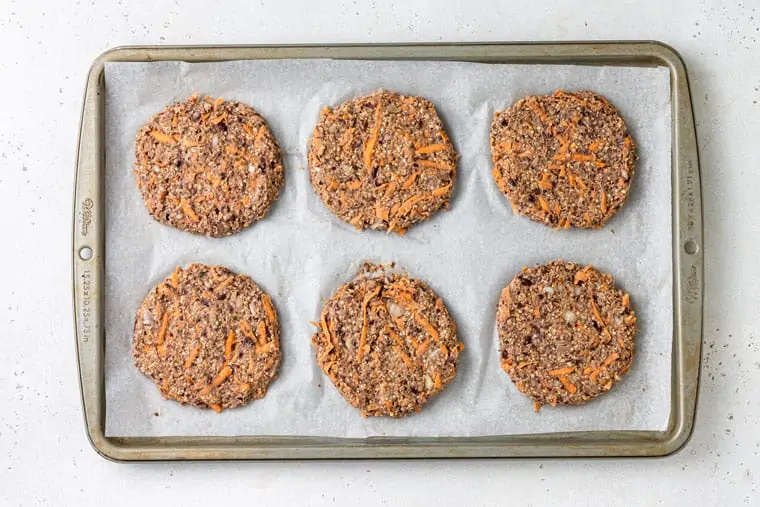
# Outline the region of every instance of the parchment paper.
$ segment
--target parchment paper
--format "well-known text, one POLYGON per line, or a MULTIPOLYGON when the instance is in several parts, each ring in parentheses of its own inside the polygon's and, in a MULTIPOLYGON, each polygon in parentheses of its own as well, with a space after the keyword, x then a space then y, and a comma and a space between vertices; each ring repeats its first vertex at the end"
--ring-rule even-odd
POLYGON ((150 63, 112 63, 106 65, 106 402, 106 431, 109 436, 227 435, 372 436, 477 436, 589 430, 665 430, 669 421, 672 328, 671 175, 671 127, 669 74, 666 68, 649 68, 311 60, 189 64, 178 62, 150 63), (197 261, 222 264, 252 277, 271 296, 280 313, 283 356, 280 373, 265 398, 246 407, 217 414, 163 400, 155 386, 134 367, 130 352, 134 314, 146 293, 177 266, 197 261), (413 276, 426 281, 442 297, 455 318, 465 347, 455 380, 420 413, 401 420, 363 417, 345 402, 316 364, 309 338, 324 301, 340 283, 348 281, 362 261, 396 262, 413 276), (357 232, 331 214, 311 189, 304 152, 321 108, 381 88, 425 96, 434 102, 461 156, 451 209, 412 229, 403 237, 373 231, 357 232), (140 125, 168 104, 196 92, 247 102, 267 119, 285 154, 286 181, 283 193, 267 217, 244 232, 222 239, 201 238, 158 224, 148 215, 134 181, 134 136, 140 125), (534 415, 532 402, 519 393, 499 366, 494 313, 501 288, 523 267, 557 258, 592 264, 610 273, 630 295, 640 318, 636 355, 631 371, 611 392, 581 407, 546 407, 534 415), (557 89, 593 89, 607 96, 619 109, 638 144, 640 156, 629 202, 601 231, 556 231, 516 215, 492 181, 488 134, 493 113, 525 95, 549 93, 557 89))

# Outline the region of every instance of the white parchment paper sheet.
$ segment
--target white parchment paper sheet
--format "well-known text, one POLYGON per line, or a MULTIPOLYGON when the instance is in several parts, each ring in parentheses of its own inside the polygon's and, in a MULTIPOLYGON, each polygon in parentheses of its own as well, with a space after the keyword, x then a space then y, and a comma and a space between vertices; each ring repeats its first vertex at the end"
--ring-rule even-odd
POLYGON ((671 173, 671 127, 669 71, 663 68, 475 64, 471 63, 292 60, 190 64, 178 62, 107 64, 106 69, 106 403, 106 433, 110 436, 230 435, 371 436, 477 436, 589 430, 665 430, 669 420, 672 328, 671 173), (252 277, 272 297, 281 318, 283 358, 280 373, 265 398, 246 407, 217 414, 163 400, 155 386, 134 367, 130 352, 134 314, 146 293, 177 266, 197 261, 222 264, 252 277), (437 291, 455 317, 464 347, 456 379, 420 413, 401 420, 363 417, 346 403, 317 366, 309 340, 324 300, 365 261, 394 261, 437 291), (381 88, 425 96, 434 102, 461 157, 451 209, 412 229, 403 237, 373 231, 357 232, 333 216, 312 190, 306 168, 305 148, 321 108, 381 88), (286 181, 283 193, 267 217, 244 232, 220 240, 198 237, 158 224, 147 213, 133 178, 135 132, 152 114, 196 91, 249 103, 267 119, 285 154, 286 181), (501 288, 524 266, 557 258, 592 264, 610 273, 630 295, 640 317, 636 356, 630 373, 608 394, 582 407, 546 407, 534 415, 532 402, 517 391, 499 365, 495 327, 495 309, 501 288), (493 113, 525 95, 549 93, 557 89, 593 89, 607 96, 622 113, 638 145, 640 156, 629 202, 601 231, 556 231, 514 214, 492 180, 488 134, 493 113))

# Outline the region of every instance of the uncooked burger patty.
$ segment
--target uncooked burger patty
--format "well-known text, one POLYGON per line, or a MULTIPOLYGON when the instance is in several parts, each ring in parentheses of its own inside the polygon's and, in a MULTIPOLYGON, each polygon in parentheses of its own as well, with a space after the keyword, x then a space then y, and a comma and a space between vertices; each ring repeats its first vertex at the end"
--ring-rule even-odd
POLYGON ((493 163, 493 176, 499 188, 510 200, 515 212, 555 228, 601 228, 623 205, 628 197, 636 159, 634 143, 623 120, 613 106, 601 95, 588 91, 572 93, 558 91, 552 95, 526 97, 504 111, 496 113, 491 127, 490 140, 493 163))
POLYGON ((628 370, 633 359, 637 320, 628 295, 616 287, 611 276, 599 272, 591 266, 583 267, 569 262, 555 261, 548 264, 524 269, 502 291, 497 313, 497 325, 500 341, 501 364, 519 390, 536 402, 536 410, 543 404, 581 404, 598 395, 607 392, 628 370))
POLYGON ((393 231, 402 234, 413 224, 427 219, 439 210, 448 207, 453 190, 457 155, 431 102, 422 97, 406 96, 386 91, 379 91, 346 102, 333 109, 323 109, 309 145, 308 162, 312 184, 316 192, 331 211, 341 219, 360 229, 368 228, 393 231))
POLYGON ((235 274, 225 267, 193 264, 184 269, 178 268, 147 295, 136 314, 134 331, 133 356, 138 369, 157 384, 160 391, 165 398, 200 407, 210 407, 217 411, 240 406, 265 396, 269 383, 276 377, 280 360, 279 327, 276 311, 269 297, 248 276, 235 274))
POLYGON ((264 216, 278 196, 284 180, 280 149, 264 119, 248 105, 237 102, 193 96, 189 100, 173 104, 151 118, 137 133, 135 149, 137 185, 141 192, 147 209, 156 220, 184 231, 216 237, 232 234, 246 228, 264 216))
POLYGON ((350 404, 361 410, 364 416, 388 415, 398 417, 419 411, 429 398, 439 392, 455 377, 458 356, 464 345, 457 339, 455 323, 441 299, 423 282, 390 272, 383 267, 366 264, 353 280, 340 287, 324 306, 317 331, 312 339, 319 365, 350 404))

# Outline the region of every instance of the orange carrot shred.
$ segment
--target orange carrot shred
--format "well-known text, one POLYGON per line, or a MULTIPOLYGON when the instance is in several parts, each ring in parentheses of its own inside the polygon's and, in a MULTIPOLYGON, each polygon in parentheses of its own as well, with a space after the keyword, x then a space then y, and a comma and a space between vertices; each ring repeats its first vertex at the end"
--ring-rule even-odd
POLYGON ((220 97, 215 100, 214 99, 213 105, 215 109, 217 107, 224 103, 224 99, 220 97))
POLYGON ((257 340, 259 345, 262 346, 267 343, 267 331, 265 323, 263 321, 259 321, 257 325, 257 340))
POLYGON ((550 213, 550 209, 548 204, 547 202, 542 196, 538 196, 539 203, 542 210, 547 213, 550 213))
POLYGON ((413 314, 414 318, 420 325, 436 342, 440 341, 440 335, 432 324, 424 317, 415 311, 413 314))
POLYGON ((534 401, 534 412, 537 413, 539 412, 542 405, 540 402, 536 401, 535 403, 534 401))
POLYGON ((266 293, 262 297, 262 301, 265 313, 269 322, 272 323, 276 321, 276 315, 272 304, 271 299, 266 293))
POLYGON ((607 357, 603 363, 603 366, 608 366, 615 362, 619 357, 619 355, 617 352, 613 352, 607 357))
POLYGON ((433 144, 427 146, 421 147, 415 150, 417 154, 429 154, 444 150, 448 147, 443 144, 433 144))
POLYGON ((188 201, 183 198, 180 202, 183 211, 186 216, 192 221, 197 223, 200 220, 191 207, 188 201))
POLYGON ((553 184, 550 180, 551 177, 549 173, 544 173, 539 183, 539 187, 543 189, 549 190, 553 188, 553 184))
POLYGON ((320 317, 321 327, 326 336, 327 340, 335 346, 326 318, 326 306, 320 317))
POLYGON ((382 103, 379 99, 375 110, 374 121, 371 131, 363 152, 363 160, 364 166, 367 171, 371 171, 373 153, 379 137, 382 117, 382 103))
POLYGON ((158 142, 172 144, 176 144, 176 141, 169 135, 157 130, 153 130, 148 134, 152 137, 158 142))
POLYGON ((622 299, 622 301, 623 303, 626 308, 630 308, 630 298, 629 294, 625 293, 622 299))
POLYGON ((601 202, 600 206, 602 213, 606 214, 608 210, 607 195, 605 191, 602 191, 601 198, 601 202))
POLYGON ((221 282, 214 288, 214 292, 220 292, 230 284, 231 284, 235 277, 231 275, 221 282))
POLYGON ((437 197, 445 194, 449 191, 451 187, 451 182, 450 184, 434 189, 431 193, 431 195, 437 197))
POLYGON ((429 347, 430 343, 430 338, 428 337, 421 343, 417 346, 416 351, 418 356, 420 356, 426 352, 429 347))
POLYGON ((363 356, 366 343, 367 334, 368 330, 367 325, 367 305, 374 297, 378 295, 381 289, 379 285, 376 289, 365 297, 362 303, 362 325, 360 337, 360 341, 357 352, 357 362, 361 361, 363 356))
POLYGON ((197 358, 201 349, 201 344, 197 343, 191 350, 184 364, 184 369, 189 369, 197 358))
POLYGON ((563 376, 559 378, 559 379, 563 386, 568 392, 573 393, 577 392, 577 388, 575 385, 568 381, 569 380, 565 377, 563 376))
POLYGON ((165 336, 167 331, 170 314, 167 312, 163 315, 162 322, 157 339, 158 345, 163 345, 165 340, 165 336))
POLYGON ((223 410, 220 404, 211 403, 207 405, 214 410, 217 414, 222 412, 223 410))
POLYGON ((230 329, 227 339, 225 343, 225 349, 224 354, 226 361, 230 361, 232 357, 232 350, 235 338, 235 334, 233 329, 230 329))
POLYGON ((580 161, 584 162, 589 161, 593 161, 595 156, 591 155, 577 153, 574 153, 571 157, 573 161, 580 161))
POLYGON ((562 376, 567 375, 573 372, 574 371, 574 367, 566 367, 562 368, 549 371, 548 374, 551 376, 562 376))
POLYGON ((220 385, 232 374, 232 370, 229 365, 225 365, 220 371, 210 384, 206 385, 201 391, 200 394, 204 396, 209 394, 212 390, 220 385))
POLYGON ((420 173, 420 171, 414 171, 404 182, 401 186, 401 188, 406 189, 412 187, 417 177, 420 173))
POLYGON ((346 187, 352 190, 356 190, 362 187, 362 183, 360 180, 356 180, 345 184, 347 185, 346 186, 346 187))
POLYGON ((422 167, 426 167, 443 170, 452 170, 452 167, 449 165, 441 162, 437 162, 428 160, 417 160, 416 163, 422 167))

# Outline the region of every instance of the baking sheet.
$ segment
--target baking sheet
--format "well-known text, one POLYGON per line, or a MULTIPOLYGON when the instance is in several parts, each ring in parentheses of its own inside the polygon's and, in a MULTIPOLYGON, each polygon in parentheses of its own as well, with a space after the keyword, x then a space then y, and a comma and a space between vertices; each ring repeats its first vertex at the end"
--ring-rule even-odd
POLYGON ((606 67, 417 62, 280 60, 189 64, 176 62, 106 63, 106 436, 236 435, 363 436, 474 436, 600 430, 665 430, 669 420, 672 335, 671 158, 670 82, 667 68, 606 67), (279 376, 263 400, 218 414, 163 400, 154 384, 140 374, 131 360, 131 337, 134 314, 146 292, 178 266, 193 262, 219 263, 250 276, 273 297, 281 318, 283 358, 279 376), (373 231, 357 232, 331 215, 313 191, 306 170, 305 147, 321 108, 380 88, 427 96, 435 103, 461 157, 451 209, 412 229, 403 237, 373 231), (396 263, 437 290, 454 316, 466 348, 460 359, 457 378, 419 413, 404 419, 364 418, 343 399, 317 366, 309 340, 324 300, 366 260, 396 263), (286 182, 282 195, 267 217, 246 231, 224 239, 201 238, 160 225, 148 216, 132 176, 134 135, 141 124, 167 104, 197 91, 249 103, 267 119, 284 152, 286 182), (495 328, 495 309, 500 290, 521 267, 557 258, 593 264, 610 273, 631 296, 639 317, 636 358, 628 375, 609 394, 581 407, 547 407, 534 415, 531 401, 517 391, 499 366, 495 328), (593 89, 607 96, 620 109, 640 150, 630 201, 601 231, 555 231, 515 215, 491 179, 488 130, 493 113, 525 95, 551 92, 556 89, 593 89))

